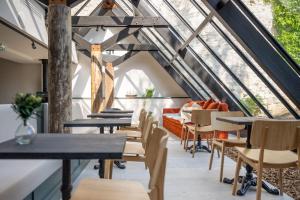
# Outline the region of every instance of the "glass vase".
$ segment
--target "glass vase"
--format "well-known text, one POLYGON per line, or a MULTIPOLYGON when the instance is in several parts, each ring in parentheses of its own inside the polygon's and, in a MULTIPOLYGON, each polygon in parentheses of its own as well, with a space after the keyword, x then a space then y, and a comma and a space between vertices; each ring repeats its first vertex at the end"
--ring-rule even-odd
POLYGON ((36 132, 34 128, 28 121, 24 120, 18 127, 15 133, 15 139, 17 144, 24 145, 29 144, 31 143, 33 139, 36 134, 36 132))

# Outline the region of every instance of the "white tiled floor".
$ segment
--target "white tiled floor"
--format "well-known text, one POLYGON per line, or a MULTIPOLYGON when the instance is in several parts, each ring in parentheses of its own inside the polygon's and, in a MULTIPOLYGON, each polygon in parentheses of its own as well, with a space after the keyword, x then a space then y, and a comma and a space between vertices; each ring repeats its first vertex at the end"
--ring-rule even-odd
MULTIPOLYGON (((186 199, 193 200, 223 200, 230 199, 255 200, 255 188, 249 190, 247 194, 243 197, 237 196, 235 197, 231 195, 231 185, 224 184, 218 182, 219 172, 219 160, 216 154, 215 162, 211 171, 208 170, 209 153, 203 152, 197 153, 193 159, 190 153, 184 151, 180 145, 178 140, 171 137, 168 144, 169 150, 166 174, 165 187, 165 200, 182 200, 186 199)), ((127 168, 123 170, 114 167, 113 175, 113 179, 124 179, 142 182, 146 189, 149 178, 148 175, 148 171, 146 171, 143 163, 129 162, 126 164, 127 168)), ((82 173, 76 181, 74 189, 76 189, 77 184, 80 179, 90 177, 97 177, 97 171, 93 170, 93 166, 96 161, 92 161, 82 173)), ((229 177, 233 177, 235 167, 235 163, 228 158, 225 158, 224 176, 229 177)), ((263 191, 262 196, 262 200, 278 200, 293 199, 284 195, 283 197, 271 195, 263 191)), ((244 170, 240 173, 244 174, 244 170)))

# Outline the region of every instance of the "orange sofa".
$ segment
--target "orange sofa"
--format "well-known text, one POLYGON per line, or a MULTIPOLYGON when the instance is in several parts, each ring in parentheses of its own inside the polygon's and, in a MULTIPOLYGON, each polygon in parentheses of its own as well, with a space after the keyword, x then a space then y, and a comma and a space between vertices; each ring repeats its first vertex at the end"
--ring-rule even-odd
MULTIPOLYGON (((174 134, 179 137, 181 136, 182 126, 182 120, 180 112, 181 108, 164 108, 163 111, 163 127, 165 128, 174 134)), ((207 101, 189 101, 185 104, 187 107, 191 107, 195 103, 199 105, 204 109, 217 109, 220 111, 229 111, 228 106, 226 103, 220 102, 215 102, 215 101, 211 99, 207 101)), ((228 134, 225 132, 219 132, 218 135, 219 138, 223 138, 224 139, 228 137, 228 134)))

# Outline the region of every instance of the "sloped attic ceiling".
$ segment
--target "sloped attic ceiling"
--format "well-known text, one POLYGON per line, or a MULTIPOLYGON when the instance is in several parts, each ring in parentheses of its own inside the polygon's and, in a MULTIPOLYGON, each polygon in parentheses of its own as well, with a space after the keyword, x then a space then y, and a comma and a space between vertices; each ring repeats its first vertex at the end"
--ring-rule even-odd
MULTIPOLYGON (((134 34, 138 40, 156 45, 161 50, 156 54, 151 54, 161 63, 163 68, 172 68, 181 80, 183 76, 186 82, 194 92, 198 92, 198 96, 202 98, 216 97, 220 100, 228 102, 233 110, 242 110, 248 115, 254 114, 252 108, 245 104, 245 100, 251 101, 261 114, 270 117, 292 117, 299 118, 300 96, 300 88, 299 67, 263 26, 257 20, 240 0, 233 0, 226 3, 216 0, 205 1, 195 0, 185 1, 184 6, 180 6, 182 2, 178 0, 161 0, 157 1, 151 0, 116 0, 116 7, 111 10, 113 14, 121 16, 125 15, 156 16, 162 17, 170 24, 170 28, 143 28, 138 32, 134 34), (215 41, 211 40, 213 34, 215 41), (225 49, 225 52, 219 52, 225 49)), ((82 15, 82 10, 87 15, 102 15, 99 4, 91 0, 87 0, 79 6, 74 8, 77 15, 82 15)))

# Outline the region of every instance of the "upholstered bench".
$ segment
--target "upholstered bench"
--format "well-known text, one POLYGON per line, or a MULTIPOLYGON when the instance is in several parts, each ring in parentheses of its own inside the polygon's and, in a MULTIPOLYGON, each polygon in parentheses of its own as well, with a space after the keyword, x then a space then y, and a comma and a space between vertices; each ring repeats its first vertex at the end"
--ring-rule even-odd
POLYGON ((57 160, 0 160, 0 199, 15 200, 20 200, 24 199, 41 184, 56 171, 61 167, 61 162, 57 160))
MULTIPOLYGON (((61 162, 54 160, 0 160, 0 199, 15 200, 21 200, 25 198, 41 184, 56 171, 61 167, 61 162)), ((21 121, 17 120, 17 116, 11 109, 10 105, 0 105, 0 119, 1 123, 0 130, 0 142, 2 142, 14 138, 14 134, 15 130, 21 121)), ((36 120, 30 120, 30 123, 36 128, 36 120)))

